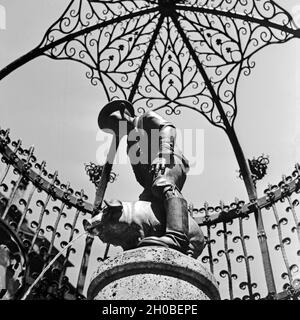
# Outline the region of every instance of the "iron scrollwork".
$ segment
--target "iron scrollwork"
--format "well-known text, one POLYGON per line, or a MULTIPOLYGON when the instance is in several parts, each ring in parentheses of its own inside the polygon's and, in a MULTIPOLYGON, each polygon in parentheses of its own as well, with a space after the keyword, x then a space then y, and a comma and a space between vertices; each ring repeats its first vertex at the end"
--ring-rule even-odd
POLYGON ((39 48, 50 48, 43 53, 54 59, 68 59, 83 63, 88 69, 86 75, 93 85, 101 83, 109 100, 118 99, 132 99, 137 108, 142 111, 151 108, 155 110, 164 109, 167 114, 180 114, 181 107, 186 107, 201 113, 215 126, 225 128, 225 118, 232 127, 237 113, 236 90, 240 75, 249 75, 255 64, 252 59, 253 55, 266 46, 275 43, 282 43, 300 35, 289 12, 272 1, 245 0, 219 1, 205 0, 173 1, 171 5, 166 1, 125 1, 73 0, 61 17, 47 31, 39 48), (178 20, 181 27, 187 38, 182 38, 174 20, 178 20), (153 39, 155 28, 161 24, 157 39, 153 39), (190 44, 197 55, 193 57, 188 48, 190 44), (150 52, 146 52, 152 39, 155 40, 150 52), (199 62, 205 70, 200 74, 198 69, 199 62), (138 71, 141 66, 145 66, 141 75, 138 71), (221 108, 225 114, 219 113, 221 108), (166 5, 170 6, 165 10, 166 5))
MULTIPOLYGON (((99 184, 100 180, 103 170, 103 166, 90 162, 89 164, 85 164, 85 170, 90 179, 91 182, 96 186, 99 184)), ((117 174, 113 172, 110 173, 109 182, 113 183, 116 179, 117 178, 117 174)))
MULTIPOLYGON (((256 158, 254 156, 252 160, 248 159, 248 163, 249 167, 252 177, 254 183, 256 184, 257 181, 261 180, 266 176, 269 163, 270 163, 269 156, 262 155, 256 158)), ((243 178, 241 173, 240 171, 239 176, 241 179, 243 178)))

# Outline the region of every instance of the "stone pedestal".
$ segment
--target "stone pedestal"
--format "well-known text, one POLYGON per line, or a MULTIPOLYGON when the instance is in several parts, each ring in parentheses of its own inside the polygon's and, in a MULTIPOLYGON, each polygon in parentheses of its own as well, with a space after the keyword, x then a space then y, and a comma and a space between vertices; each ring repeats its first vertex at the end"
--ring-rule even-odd
POLYGON ((220 299, 217 283, 212 274, 197 260, 182 254, 180 252, 162 247, 144 247, 126 251, 113 258, 107 260, 101 263, 94 275, 88 289, 87 297, 91 300, 216 300, 220 299))

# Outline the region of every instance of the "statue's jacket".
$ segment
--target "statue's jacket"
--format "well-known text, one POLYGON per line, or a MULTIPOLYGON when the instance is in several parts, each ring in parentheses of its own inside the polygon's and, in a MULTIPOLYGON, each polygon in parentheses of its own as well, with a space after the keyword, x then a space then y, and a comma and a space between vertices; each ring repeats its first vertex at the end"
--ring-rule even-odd
POLYGON ((149 182, 152 161, 160 156, 165 157, 167 161, 171 161, 175 164, 179 164, 184 167, 184 171, 187 172, 190 164, 176 144, 176 128, 172 123, 166 120, 158 114, 152 111, 148 111, 143 114, 135 118, 134 126, 134 130, 131 131, 127 138, 127 153, 130 159, 135 176, 140 185, 141 185, 145 188, 149 187, 149 182))

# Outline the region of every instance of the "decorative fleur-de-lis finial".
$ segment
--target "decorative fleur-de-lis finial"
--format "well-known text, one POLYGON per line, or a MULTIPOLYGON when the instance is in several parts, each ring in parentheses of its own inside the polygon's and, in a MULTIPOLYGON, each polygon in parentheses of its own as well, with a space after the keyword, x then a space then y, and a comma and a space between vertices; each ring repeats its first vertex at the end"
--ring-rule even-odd
POLYGON ((225 203, 222 199, 220 202, 220 206, 222 213, 224 211, 225 203))

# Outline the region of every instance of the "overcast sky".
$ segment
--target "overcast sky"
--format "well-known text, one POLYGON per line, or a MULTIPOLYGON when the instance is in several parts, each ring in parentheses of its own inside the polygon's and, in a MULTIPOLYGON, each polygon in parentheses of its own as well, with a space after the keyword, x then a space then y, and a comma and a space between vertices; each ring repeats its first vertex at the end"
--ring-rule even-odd
MULTIPOLYGON (((94 186, 88 181, 83 164, 90 161, 96 161, 96 152, 99 145, 97 141, 97 120, 98 112, 106 102, 102 87, 93 87, 85 77, 86 67, 72 61, 56 61, 43 56, 32 61, 2 80, 0 84, 0 127, 11 128, 11 138, 22 138, 24 146, 35 145, 38 160, 46 160, 49 171, 58 170, 62 182, 70 181, 74 189, 84 188, 90 197, 91 203, 94 198, 94 186)), ((295 39, 281 45, 273 45, 259 52, 255 57, 256 66, 249 77, 241 77, 238 88, 238 114, 235 126, 247 159, 264 153, 270 156, 270 164, 267 176, 258 186, 260 196, 268 183, 278 183, 282 174, 290 174, 296 162, 300 161, 300 86, 300 41, 295 39)), ((183 111, 180 117, 174 116, 169 118, 179 128, 199 128, 204 130, 204 170, 202 174, 188 177, 183 192, 188 201, 199 207, 206 201, 215 206, 223 199, 226 203, 233 201, 236 196, 247 201, 245 188, 236 171, 238 166, 228 139, 223 131, 210 125, 202 116, 191 111, 183 111)), ((0 0, 0 4, 6 8, 7 18, 6 30, 0 30, 0 69, 37 45, 48 28, 61 14, 70 0, 28 0, 24 1, 10 0, 0 0)), ((142 189, 135 180, 129 165, 115 166, 114 171, 119 174, 117 182, 110 184, 105 198, 118 198, 124 200, 136 200, 142 189)), ((290 12, 298 12, 299 0, 276 1, 290 12)))

